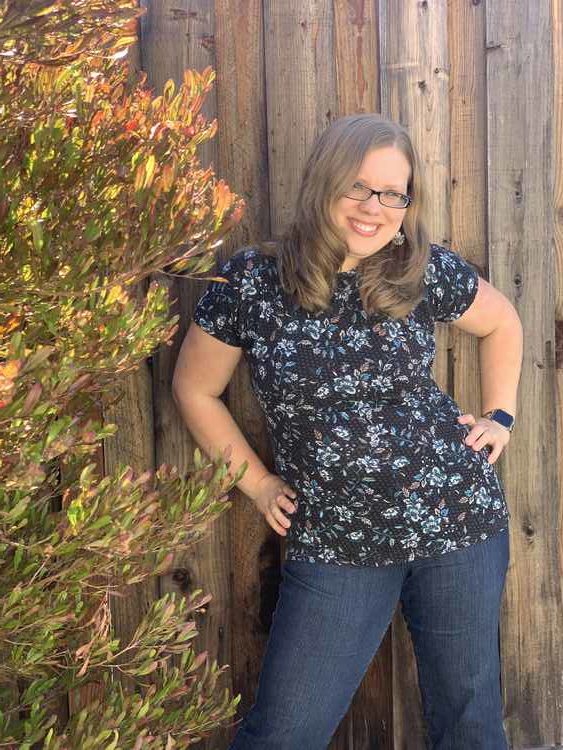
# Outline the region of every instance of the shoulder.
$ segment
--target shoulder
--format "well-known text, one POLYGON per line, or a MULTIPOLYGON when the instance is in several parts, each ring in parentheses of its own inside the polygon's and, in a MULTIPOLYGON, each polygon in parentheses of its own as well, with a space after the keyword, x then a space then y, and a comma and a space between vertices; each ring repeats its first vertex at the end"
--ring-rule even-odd
POLYGON ((431 285, 442 280, 446 280, 450 282, 455 282, 456 278, 465 282, 467 276, 476 277, 478 273, 475 267, 467 260, 457 252, 442 245, 430 243, 430 250, 424 278, 426 284, 431 285))
POLYGON ((276 258, 268 255, 258 247, 253 245, 239 247, 229 258, 217 263, 217 271, 232 285, 238 287, 244 283, 248 284, 254 281, 263 281, 266 276, 271 275, 272 271, 276 268, 276 258))
POLYGON ((452 249, 436 243, 430 243, 429 249, 430 249, 427 266, 425 272, 425 280, 428 284, 436 280, 436 277, 442 274, 448 275, 456 272, 463 268, 464 270, 473 268, 472 265, 457 252, 452 249))
POLYGON ((428 263, 424 275, 424 281, 427 288, 428 298, 433 309, 437 320, 451 321, 461 316, 473 301, 477 293, 479 284, 479 274, 475 267, 467 260, 457 252, 440 244, 431 243, 428 263))

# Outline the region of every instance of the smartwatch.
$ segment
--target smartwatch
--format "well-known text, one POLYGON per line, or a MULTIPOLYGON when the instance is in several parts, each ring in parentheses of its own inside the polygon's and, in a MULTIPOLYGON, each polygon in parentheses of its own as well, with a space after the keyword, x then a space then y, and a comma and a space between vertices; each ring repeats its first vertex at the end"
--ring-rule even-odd
POLYGON ((510 433, 513 430, 515 421, 514 417, 506 411, 497 408, 486 412, 483 416, 497 422, 507 429, 510 433))

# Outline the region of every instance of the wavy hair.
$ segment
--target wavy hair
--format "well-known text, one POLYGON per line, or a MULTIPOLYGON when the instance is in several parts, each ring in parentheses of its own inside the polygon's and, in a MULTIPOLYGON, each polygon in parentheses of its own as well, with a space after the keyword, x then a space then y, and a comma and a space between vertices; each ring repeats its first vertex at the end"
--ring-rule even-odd
POLYGON ((280 281, 284 290, 299 306, 312 313, 328 310, 335 286, 337 274, 346 257, 347 246, 332 218, 332 207, 354 180, 367 153, 371 150, 390 146, 398 148, 408 160, 411 170, 407 191, 413 200, 404 213, 402 228, 405 238, 403 245, 388 244, 358 264, 360 294, 364 310, 369 313, 382 312, 394 318, 405 318, 423 297, 423 279, 430 252, 425 217, 425 190, 420 158, 406 130, 399 124, 372 113, 339 117, 316 139, 306 164, 297 196, 294 219, 288 230, 279 240, 260 242, 257 246, 265 253, 276 257, 280 281))

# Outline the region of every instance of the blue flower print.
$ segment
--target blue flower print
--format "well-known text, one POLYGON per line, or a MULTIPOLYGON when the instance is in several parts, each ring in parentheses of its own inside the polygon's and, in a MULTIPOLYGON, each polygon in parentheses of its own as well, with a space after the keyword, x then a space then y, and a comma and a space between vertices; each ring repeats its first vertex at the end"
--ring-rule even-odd
POLYGON ((359 540, 364 539, 364 534, 361 530, 357 530, 350 533, 348 536, 349 539, 355 541, 359 540))
POLYGON ((410 463, 409 459, 405 456, 398 456, 392 460, 392 469, 397 470, 405 466, 408 466, 410 463))
POLYGON ((428 509, 421 500, 413 500, 412 497, 406 501, 403 515, 407 520, 415 522, 420 521, 428 515, 428 509))
POLYGON ((354 517, 353 511, 347 506, 339 505, 335 505, 333 509, 336 517, 339 521, 352 521, 354 517))
POLYGON ((316 458, 318 463, 325 467, 333 466, 339 463, 340 459, 340 454, 335 451, 332 446, 328 445, 317 446, 316 454, 316 458))
POLYGON ((435 516, 430 516, 422 520, 422 529, 424 534, 433 534, 437 533, 441 531, 441 526, 439 518, 435 516))
POLYGON ((484 508, 489 508, 491 504, 491 498, 486 488, 481 486, 475 495, 475 501, 478 506, 484 508))
POLYGON ((243 278, 241 286, 241 299, 246 300, 251 299, 257 296, 257 290, 256 285, 253 279, 243 278))
POLYGON ((263 360, 270 356, 269 350, 265 341, 262 339, 255 342, 252 349, 253 353, 257 360, 263 360))
POLYGON ((350 430, 342 426, 336 425, 333 430, 334 434, 338 437, 343 439, 347 441, 351 438, 350 430))
POLYGON ((426 476, 427 481, 430 485, 435 486, 442 487, 446 482, 448 478, 447 474, 438 466, 433 466, 426 476))
POLYGON ((357 380, 349 375, 339 378, 334 378, 334 388, 337 392, 349 395, 354 395, 357 391, 357 380))
POLYGON ((365 471, 366 474, 369 474, 379 470, 380 466, 380 462, 378 458, 375 457, 368 454, 360 457, 354 462, 357 467, 361 470, 365 471))
POLYGON ((359 351, 364 348, 369 347, 370 343, 368 332, 364 330, 360 330, 355 327, 349 327, 344 334, 343 338, 347 346, 351 348, 355 351, 359 351))
POLYGON ((274 355, 280 354, 287 357, 290 356, 294 356, 296 353, 296 346, 295 342, 286 338, 284 338, 279 340, 273 350, 274 355))
POLYGON ((311 320, 305 322, 302 327, 301 331, 304 336, 309 337, 315 340, 319 340, 323 332, 323 328, 325 331, 328 325, 320 320, 311 320))

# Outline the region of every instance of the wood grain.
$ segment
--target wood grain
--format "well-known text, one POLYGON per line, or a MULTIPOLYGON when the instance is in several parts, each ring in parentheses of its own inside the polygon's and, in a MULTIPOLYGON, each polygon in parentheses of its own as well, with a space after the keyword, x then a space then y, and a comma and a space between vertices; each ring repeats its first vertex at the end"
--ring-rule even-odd
MULTIPOLYGON (((152 393, 150 369, 147 362, 143 362, 139 369, 127 376, 124 382, 120 387, 121 395, 119 402, 104 411, 104 422, 116 424, 119 428, 116 434, 104 441, 104 468, 107 475, 114 474, 119 464, 125 464, 132 467, 137 476, 145 471, 154 469, 154 431, 152 393)), ((159 594, 158 580, 154 578, 144 583, 122 588, 110 600, 110 606, 114 628, 124 646, 130 641, 139 623, 159 594)), ((122 678, 122 682, 130 688, 134 687, 133 680, 122 678)))
MULTIPOLYGON (((244 218, 225 244, 222 257, 230 256, 236 248, 269 236, 269 218, 268 156, 266 122, 263 19, 261 2, 257 0, 215 0, 216 19, 219 133, 218 138, 218 171, 234 191, 244 198, 246 205, 244 218)), ((253 703, 280 582, 280 543, 277 535, 247 497, 239 492, 234 492, 230 520, 231 649, 230 656, 234 693, 242 695, 236 720, 244 718, 253 703)), ((273 470, 273 461, 263 415, 251 388, 248 365, 243 357, 227 389, 227 406, 250 444, 267 467, 273 470)))
POLYGON ((315 138, 336 116, 335 64, 333 50, 333 18, 332 4, 306 0, 264 0, 265 56, 271 209, 271 229, 273 237, 279 237, 293 217, 296 195, 307 156, 315 138))
POLYGON ((379 73, 379 44, 377 3, 371 3, 364 0, 334 0, 334 28, 337 111, 339 116, 364 112, 376 112, 380 110, 379 73))
POLYGON ((489 263, 491 282, 506 294, 518 310, 525 330, 524 360, 520 385, 519 425, 501 463, 512 514, 511 563, 507 582, 501 642, 507 727, 514 746, 560 742, 563 731, 562 693, 563 655, 563 631, 561 625, 561 542, 556 440, 557 428, 555 366, 555 271, 551 206, 554 184, 552 7, 550 3, 514 4, 503 0, 486 6, 488 212, 489 263))
MULTIPOLYGON (((148 13, 142 18, 142 60, 149 74, 149 82, 159 94, 165 82, 171 77, 178 86, 183 77, 184 70, 189 68, 200 71, 210 65, 215 68, 214 3, 208 0, 163 0, 147 3, 148 13)), ((189 554, 178 555, 174 564, 183 577, 182 590, 186 593, 198 589, 213 596, 203 614, 195 615, 199 633, 192 645, 197 652, 208 651, 210 661, 217 660, 219 665, 229 664, 231 630, 230 626, 231 594, 230 520, 227 512, 214 522, 207 537, 192 547, 189 554)), ((155 442, 156 464, 166 463, 178 466, 181 472, 189 472, 193 467, 193 452, 196 446, 172 400, 171 382, 178 351, 190 321, 194 305, 205 288, 205 283, 186 280, 158 280, 168 284, 170 297, 174 302, 173 310, 180 315, 179 328, 171 347, 161 347, 153 361, 153 393, 155 413, 155 442)), ((216 164, 218 142, 214 139, 200 146, 198 154, 202 166, 216 164)), ((203 750, 227 744, 230 730, 222 727, 200 744, 203 750)), ((217 115, 216 86, 205 98, 202 112, 209 121, 217 115)), ((178 591, 178 584, 171 575, 160 577, 160 592, 178 591)), ((232 689, 232 678, 229 670, 219 677, 217 690, 232 689)))

